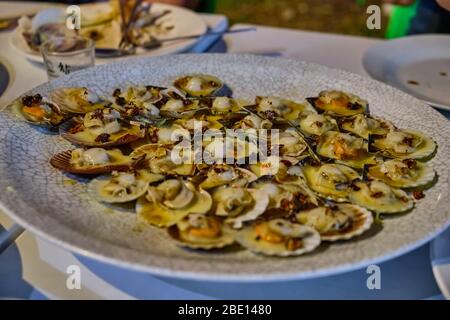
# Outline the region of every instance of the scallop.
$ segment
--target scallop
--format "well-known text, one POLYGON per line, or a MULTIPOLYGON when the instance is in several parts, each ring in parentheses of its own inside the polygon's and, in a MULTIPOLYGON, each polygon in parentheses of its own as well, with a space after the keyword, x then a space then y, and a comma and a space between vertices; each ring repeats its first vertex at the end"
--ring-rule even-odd
POLYGON ((61 110, 60 110, 59 106, 43 97, 39 93, 34 95, 27 95, 15 100, 11 105, 11 109, 15 115, 23 120, 28 122, 32 124, 50 127, 54 127, 59 125, 65 120, 65 116, 61 110))
POLYGON ((345 117, 352 116, 358 114, 362 114, 367 113, 368 109, 368 102, 365 100, 357 96, 350 93, 346 93, 341 91, 330 90, 320 92, 318 97, 308 98, 307 97, 307 101, 315 108, 320 112, 325 112, 333 116, 340 117, 344 116, 345 117))
MULTIPOLYGON (((278 138, 278 143, 280 147, 279 149, 279 153, 281 157, 281 160, 286 160, 293 164, 297 163, 308 156, 307 147, 302 137, 295 131, 291 129, 289 129, 280 133, 278 138)), ((272 145, 274 142, 272 140, 272 145)))
POLYGON ((370 228, 373 222, 373 217, 371 212, 364 208, 353 204, 339 204, 331 206, 325 207, 320 207, 309 210, 302 211, 296 214, 296 218, 299 223, 312 227, 320 233, 322 241, 328 241, 347 240, 362 234, 370 228))
POLYGON ((236 129, 271 129, 273 124, 270 120, 266 119, 264 119, 256 115, 252 114, 250 114, 233 124, 233 128, 236 129))
POLYGON ((77 174, 97 174, 108 173, 114 171, 126 171, 134 167, 139 164, 143 157, 137 157, 135 158, 123 155, 120 149, 112 149, 106 150, 102 148, 91 148, 89 149, 79 148, 77 149, 64 151, 53 156, 50 160, 51 165, 60 170, 77 174))
POLYGON ((88 186, 88 192, 96 199, 103 202, 112 203, 123 203, 132 201, 137 199, 146 193, 150 182, 151 183, 162 180, 165 176, 150 173, 145 170, 137 170, 139 171, 123 172, 114 172, 109 176, 101 176, 92 180, 88 186))
POLYGON ((199 101, 197 100, 177 99, 169 98, 160 108, 162 115, 172 116, 170 117, 175 118, 181 118, 182 116, 187 117, 186 115, 194 114, 195 112, 199 111, 199 101))
POLYGON ((179 78, 174 81, 174 86, 179 89, 187 93, 191 96, 197 97, 204 96, 209 96, 213 94, 222 88, 223 84, 221 80, 216 77, 211 75, 197 74, 192 74, 194 75, 189 75, 179 78))
POLYGON ((207 250, 221 248, 233 244, 235 241, 235 236, 236 232, 231 229, 226 225, 222 224, 219 219, 213 216, 209 216, 202 214, 194 213, 188 215, 183 218, 175 225, 168 228, 168 233, 170 237, 176 241, 179 246, 195 249, 200 249, 207 250))
MULTIPOLYGON (((175 86, 170 86, 161 91, 162 96, 166 98, 180 100, 186 100, 187 98, 187 93, 182 90, 181 90, 175 86)), ((164 98, 163 101, 166 101, 164 98)))
POLYGON ((57 89, 51 92, 50 96, 51 100, 57 104, 63 112, 71 113, 76 114, 83 114, 97 110, 103 108, 105 104, 98 95, 84 87, 68 87, 57 89))
POLYGON ((260 189, 255 189, 239 187, 225 187, 215 190, 212 195, 215 205, 214 214, 218 216, 225 217, 225 223, 230 224, 235 228, 241 228, 244 222, 251 221, 255 219, 259 216, 264 213, 269 203, 269 195, 264 191, 260 189))
POLYGON ((203 161, 208 164, 219 163, 234 161, 239 164, 244 164, 246 160, 245 159, 250 157, 256 159, 258 148, 256 139, 239 138, 235 139, 233 136, 227 135, 223 138, 221 132, 218 132, 212 135, 216 137, 213 139, 203 137, 203 142, 206 143, 203 154, 203 161))
POLYGON ((282 219, 273 219, 273 220, 258 222, 250 226, 245 228, 238 232, 236 239, 242 246, 253 252, 271 256, 294 256, 304 254, 312 251, 320 245, 321 239, 320 234, 313 228, 303 225, 295 223, 282 219))
POLYGON ((257 176, 250 171, 242 168, 230 166, 225 164, 216 164, 211 167, 208 171, 206 178, 200 185, 201 188, 206 189, 210 189, 225 185, 238 186, 244 186, 256 180, 257 176))
POLYGON ((151 86, 129 86, 125 92, 123 92, 118 88, 114 90, 113 95, 111 99, 112 103, 111 107, 120 112, 121 116, 128 119, 132 119, 138 121, 148 120, 160 117, 160 106, 159 104, 163 97, 161 92, 163 88, 151 86))
POLYGON ((269 176, 273 176, 279 173, 281 166, 281 161, 280 156, 271 155, 271 156, 266 157, 266 159, 259 159, 258 163, 250 164, 250 167, 249 165, 251 171, 258 177, 269 176))
POLYGON ((119 112, 110 108, 106 108, 86 113, 83 118, 73 118, 60 126, 60 133, 62 137, 71 142, 82 146, 95 147, 109 147, 123 145, 144 137, 146 131, 139 126, 126 123, 121 120, 119 112))
POLYGON ((374 134, 378 135, 382 135, 386 134, 395 129, 394 125, 388 121, 383 119, 360 114, 351 117, 340 120, 340 126, 344 131, 348 132, 353 133, 365 139, 368 139, 369 135, 374 134))
POLYGON ((335 131, 329 131, 320 137, 319 143, 317 147, 317 153, 324 157, 330 158, 354 168, 362 168, 366 164, 371 164, 375 163, 375 156, 367 152, 367 143, 361 138, 353 136, 352 135, 335 131))
POLYGON ((319 166, 305 165, 302 169, 308 185, 312 190, 322 197, 339 202, 344 202, 348 200, 350 190, 349 187, 352 182, 360 177, 359 173, 350 167, 340 164, 325 163, 319 166))
POLYGON ((143 103, 155 104, 163 99, 163 93, 165 88, 154 86, 148 86, 140 85, 138 86, 129 86, 127 89, 123 91, 119 88, 115 89, 112 95, 112 102, 120 106, 123 106, 127 104, 133 104, 140 107, 143 103))
POLYGON ((206 130, 219 130, 223 128, 223 125, 218 121, 222 118, 219 116, 214 116, 200 115, 200 116, 185 118, 178 119, 174 121, 174 126, 179 126, 191 132, 196 132, 194 131, 202 132, 206 130))
POLYGON ((257 181, 252 184, 252 188, 264 191, 265 193, 269 195, 269 203, 266 209, 273 213, 289 214, 295 211, 312 208, 318 206, 318 201, 315 195, 304 185, 296 183, 289 183, 279 184, 271 182, 263 182, 257 181))
POLYGON ((280 163, 280 168, 276 175, 272 179, 280 184, 289 185, 293 184, 294 185, 298 185, 305 189, 310 194, 312 198, 316 198, 315 194, 309 188, 302 170, 302 167, 298 165, 287 166, 284 162, 280 163))
POLYGON ((149 169, 151 172, 159 174, 171 175, 190 176, 194 174, 196 168, 193 160, 193 156, 190 150, 186 150, 188 154, 176 154, 177 149, 172 147, 174 145, 150 144, 146 144, 134 150, 129 156, 137 157, 145 155, 144 163, 143 166, 149 169))
POLYGON ((432 167, 424 163, 422 163, 412 159, 398 160, 400 159, 393 159, 389 160, 386 160, 374 166, 370 166, 367 170, 367 174, 372 178, 381 180, 393 187, 400 188, 416 188, 430 186, 435 179, 436 174, 432 167))
POLYGON ((385 156, 390 158, 405 159, 411 159, 428 160, 433 157, 437 149, 437 146, 433 139, 418 131, 410 130, 396 130, 388 133, 384 136, 371 135, 369 138, 369 150, 374 151, 380 151, 385 156))
POLYGON ((308 135, 316 136, 320 136, 329 131, 337 131, 338 127, 336 120, 331 117, 332 116, 321 114, 314 113, 310 113, 300 118, 299 122, 299 126, 301 131, 308 135))
MULTIPOLYGON (((170 145, 175 143, 179 141, 179 137, 184 139, 189 140, 191 136, 189 131, 181 126, 176 124, 171 125, 161 126, 149 126, 147 132, 146 139, 140 141, 139 146, 146 144, 157 143, 161 145, 170 145), (144 141, 145 143, 141 143, 144 141)), ((134 149, 138 148, 133 146, 133 150, 134 149)))
POLYGON ((298 103, 291 100, 270 96, 265 97, 256 97, 255 101, 257 113, 267 119, 271 120, 275 118, 282 117, 288 120, 294 120, 298 119, 301 114, 315 112, 313 108, 307 104, 298 103))
POLYGON ((153 225, 160 227, 168 227, 177 223, 186 216, 191 213, 205 214, 212 208, 212 197, 206 190, 198 189, 190 182, 176 179, 170 179, 164 181, 158 185, 149 187, 146 195, 139 198, 136 204, 136 211, 140 218, 153 225))
POLYGON ((378 180, 371 181, 365 182, 360 181, 353 184, 349 197, 351 202, 375 212, 389 214, 405 212, 413 208, 414 202, 406 192, 400 189, 394 188, 383 182, 378 180))
POLYGON ((219 96, 221 97, 217 97, 212 101, 211 108, 211 113, 214 114, 223 115, 232 112, 237 112, 242 111, 242 107, 250 104, 243 100, 235 99, 224 96, 219 96))

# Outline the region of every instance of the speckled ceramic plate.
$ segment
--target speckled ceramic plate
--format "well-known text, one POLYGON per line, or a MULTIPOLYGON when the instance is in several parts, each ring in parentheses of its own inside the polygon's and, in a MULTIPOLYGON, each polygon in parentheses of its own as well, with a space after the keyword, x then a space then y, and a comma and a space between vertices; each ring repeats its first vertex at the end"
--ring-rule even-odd
POLYGON ((207 73, 217 76, 225 81, 237 97, 250 99, 257 95, 280 95, 296 99, 312 96, 325 89, 335 89, 349 91, 368 99, 373 114, 392 120, 400 127, 421 130, 435 139, 439 147, 436 157, 431 162, 440 176, 437 183, 411 213, 386 220, 382 228, 376 228, 359 238, 329 246, 323 245, 311 254, 292 258, 273 258, 260 256, 238 248, 225 251, 204 253, 181 249, 167 237, 165 231, 137 224, 134 213, 125 208, 117 211, 98 203, 87 195, 85 183, 71 183, 73 178, 51 167, 48 162, 51 155, 69 148, 69 144, 57 135, 51 134, 18 121, 8 112, 0 113, 0 195, 1 207, 13 218, 32 232, 76 252, 108 262, 166 276, 223 281, 265 281, 315 277, 351 270, 392 258, 413 249, 429 240, 450 223, 450 202, 448 164, 450 152, 449 146, 450 126, 448 121, 436 111, 422 102, 398 90, 367 78, 341 71, 299 61, 246 55, 204 55, 179 55, 131 60, 122 63, 103 65, 72 74, 35 88, 32 92, 46 94, 52 89, 65 86, 88 86, 100 94, 110 93, 117 85, 140 84, 168 85, 176 76, 191 73, 207 73))

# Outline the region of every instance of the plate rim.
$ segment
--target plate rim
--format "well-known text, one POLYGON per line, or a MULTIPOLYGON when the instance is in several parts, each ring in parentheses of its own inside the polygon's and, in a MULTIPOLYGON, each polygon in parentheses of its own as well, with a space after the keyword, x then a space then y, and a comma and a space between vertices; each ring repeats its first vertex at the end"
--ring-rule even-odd
MULTIPOLYGON (((118 258, 111 257, 99 252, 91 251, 79 242, 75 244, 67 238, 50 234, 41 227, 37 227, 30 224, 19 216, 15 214, 13 209, 8 208, 4 203, 0 201, 0 207, 13 219, 33 233, 72 252, 107 263, 122 267, 167 277, 206 281, 225 282, 267 282, 309 279, 326 276, 357 270, 374 263, 378 263, 392 259, 408 252, 428 242, 450 225, 450 218, 445 224, 438 227, 421 239, 402 246, 395 250, 391 250, 387 253, 371 258, 362 259, 356 263, 343 263, 310 271, 302 271, 298 272, 292 271, 285 271, 277 273, 260 273, 254 274, 248 273, 230 274, 199 271, 194 271, 176 270, 163 267, 150 266, 141 262, 127 261, 123 261, 118 258)), ((377 82, 382 86, 388 87, 399 94, 408 96, 409 99, 413 99, 423 105, 422 101, 398 89, 373 79, 335 68, 331 68, 317 64, 294 59, 265 57, 258 57, 266 60, 279 59, 298 64, 302 63, 309 67, 313 67, 325 70, 336 71, 343 75, 347 74, 377 82)), ((232 54, 225 54, 228 56, 254 58, 254 55, 232 54)), ((134 57, 133 60, 148 60, 155 59, 155 57, 134 57)), ((185 54, 177 56, 200 56, 204 58, 205 54, 185 54)), ((431 111, 446 121, 445 117, 435 110, 431 111)), ((131 65, 130 60, 115 63, 131 65)), ((210 56, 224 56, 224 54, 206 54, 210 56)), ((108 65, 101 65, 94 68, 108 68, 108 65)), ((121 247, 116 244, 110 243, 108 244, 113 247, 121 247)), ((49 85, 43 84, 32 89, 37 90, 42 86, 49 85)), ((95 241, 100 242, 100 240, 94 238, 95 241)), ((75 230, 71 231, 82 234, 75 230)))

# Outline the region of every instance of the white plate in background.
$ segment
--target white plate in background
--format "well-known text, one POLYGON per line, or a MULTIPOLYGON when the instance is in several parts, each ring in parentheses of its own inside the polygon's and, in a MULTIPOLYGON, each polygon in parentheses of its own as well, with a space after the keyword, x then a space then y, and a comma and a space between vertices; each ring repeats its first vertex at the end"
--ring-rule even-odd
POLYGON ((375 45, 368 49, 363 58, 363 66, 370 76, 380 81, 384 82, 415 96, 420 99, 433 106, 445 110, 450 110, 450 35, 434 35, 415 35, 384 42, 375 45))
POLYGON ((437 283, 443 294, 447 300, 450 300, 450 227, 440 235, 434 240, 432 241, 430 249, 430 253, 433 272, 437 283))
MULTIPOLYGON (((166 4, 156 3, 152 5, 152 12, 168 10, 172 12, 163 18, 163 19, 175 27, 167 33, 167 37, 173 37, 194 35, 206 33, 207 29, 206 22, 197 14, 194 11, 180 7, 166 4)), ((165 43, 159 48, 153 50, 136 53, 134 56, 155 56, 178 53, 187 50, 196 44, 200 38, 197 39, 183 40, 165 43)), ((21 35, 16 30, 11 33, 9 44, 20 54, 33 61, 42 63, 43 59, 40 53, 30 49, 21 35)), ((129 58, 129 56, 124 57, 104 59, 96 58, 96 64, 100 64, 129 58)), ((98 6, 102 6, 107 5, 107 3, 99 3, 98 6)))

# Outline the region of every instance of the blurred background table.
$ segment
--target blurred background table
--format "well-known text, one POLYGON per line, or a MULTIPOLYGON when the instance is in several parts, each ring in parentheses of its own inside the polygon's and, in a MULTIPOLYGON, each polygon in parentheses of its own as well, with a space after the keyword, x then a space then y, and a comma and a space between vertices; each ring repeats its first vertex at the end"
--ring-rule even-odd
MULTIPOLYGON (((58 299, 72 298, 79 299, 222 299, 443 299, 434 279, 430 263, 429 243, 409 253, 380 265, 382 274, 381 290, 367 290, 366 281, 368 276, 365 269, 333 276, 308 280, 258 284, 221 283, 193 281, 163 278, 120 268, 95 261, 86 257, 78 256, 36 237, 26 230, 11 247, 0 254, 0 297, 7 297, 39 299, 53 298, 58 299), (81 267, 82 283, 82 290, 67 290, 66 285, 66 270, 69 265, 77 265, 81 267)), ((382 40, 377 39, 256 26, 257 32, 224 36, 223 39, 209 39, 193 48, 190 52, 239 53, 247 53, 299 59, 349 71, 360 74, 365 74, 361 61, 364 51, 372 45, 382 40)), ((29 89, 46 81, 46 74, 44 68, 17 55, 8 44, 9 33, 4 32, 0 34, 0 62, 5 65, 10 74, 10 81, 5 93, 0 98, 0 109, 9 101, 29 89)), ((223 30, 227 25, 227 20, 223 16, 211 15, 202 15, 212 29, 223 30)), ((0 233, 12 227, 13 223, 4 213, 0 212, 0 233)), ((236 24, 233 28, 249 27, 249 25, 236 24)), ((15 4, 9 7, 20 11, 19 5, 15 4)), ((0 1, 0 8, 5 9, 0 1)))

